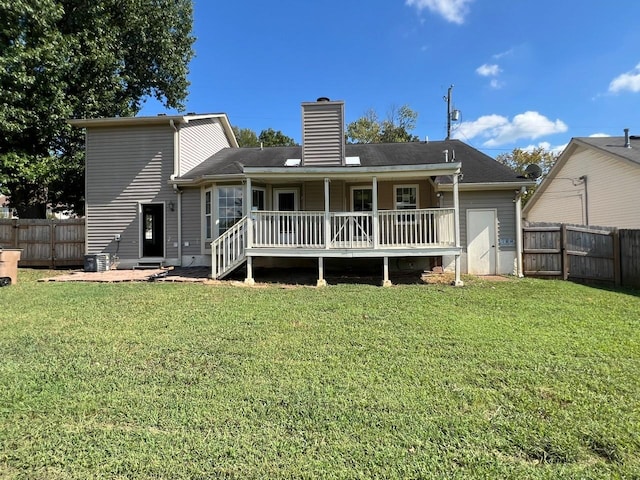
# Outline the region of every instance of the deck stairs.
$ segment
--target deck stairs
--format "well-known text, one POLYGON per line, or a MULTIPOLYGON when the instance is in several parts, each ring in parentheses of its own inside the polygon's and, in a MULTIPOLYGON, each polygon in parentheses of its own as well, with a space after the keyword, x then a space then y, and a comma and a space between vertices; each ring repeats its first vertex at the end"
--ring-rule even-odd
POLYGON ((246 260, 245 254, 247 242, 247 217, 245 216, 239 221, 212 242, 212 268, 211 279, 222 279, 244 264, 246 260))

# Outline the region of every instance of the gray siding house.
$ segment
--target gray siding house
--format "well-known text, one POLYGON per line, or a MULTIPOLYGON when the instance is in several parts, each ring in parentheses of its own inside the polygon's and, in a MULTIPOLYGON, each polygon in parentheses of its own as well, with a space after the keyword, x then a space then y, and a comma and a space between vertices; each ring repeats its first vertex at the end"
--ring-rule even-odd
POLYGON ((402 264, 422 268, 441 266, 456 273, 456 283, 460 284, 460 274, 520 274, 520 197, 525 188, 533 184, 481 152, 457 140, 387 144, 344 145, 344 102, 324 99, 302 103, 303 145, 291 147, 239 148, 225 114, 72 120, 72 125, 86 129, 87 253, 108 253, 118 257, 120 269, 148 263, 188 266, 210 265, 212 278, 221 278, 244 264, 249 284, 256 266, 279 267, 311 263, 318 266, 318 285, 324 284, 324 259, 376 258, 382 260, 383 284, 389 284, 389 269, 402 264))

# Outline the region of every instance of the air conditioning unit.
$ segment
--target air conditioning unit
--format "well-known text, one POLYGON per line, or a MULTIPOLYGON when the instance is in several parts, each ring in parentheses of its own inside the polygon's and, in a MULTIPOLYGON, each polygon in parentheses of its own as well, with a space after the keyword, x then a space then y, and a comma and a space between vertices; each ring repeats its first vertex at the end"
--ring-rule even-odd
POLYGON ((84 256, 84 272, 102 272, 110 270, 110 256, 107 252, 102 254, 92 254, 84 256))

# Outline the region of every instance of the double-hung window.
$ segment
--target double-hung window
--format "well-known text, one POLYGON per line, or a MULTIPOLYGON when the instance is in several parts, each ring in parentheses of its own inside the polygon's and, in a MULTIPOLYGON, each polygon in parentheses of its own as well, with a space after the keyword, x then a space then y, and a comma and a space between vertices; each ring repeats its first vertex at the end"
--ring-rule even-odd
MULTIPOLYGON (((398 185, 394 187, 394 206, 395 210, 416 210, 418 207, 418 185, 398 185)), ((398 214, 397 220, 402 223, 415 222, 416 218, 416 214, 413 212, 407 212, 398 214)))

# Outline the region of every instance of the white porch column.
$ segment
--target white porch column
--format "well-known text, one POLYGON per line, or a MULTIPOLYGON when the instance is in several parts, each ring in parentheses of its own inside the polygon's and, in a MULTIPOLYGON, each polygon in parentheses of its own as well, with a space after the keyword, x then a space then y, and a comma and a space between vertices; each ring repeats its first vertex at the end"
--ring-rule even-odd
POLYGON ((526 191, 526 187, 521 187, 521 190, 516 195, 515 207, 516 229, 516 259, 517 263, 516 268, 516 275, 521 278, 524 276, 523 265, 523 256, 522 258, 523 250, 522 225, 522 213, 521 209, 522 203, 522 197, 526 191))
POLYGON ((372 182, 372 207, 373 223, 372 227, 373 243, 373 248, 377 250, 379 243, 379 227, 378 204, 378 190, 377 177, 373 177, 372 182))
MULTIPOLYGON (((459 173, 453 174, 453 192, 454 214, 454 224, 455 246, 460 249, 460 225, 459 202, 459 173)), ((464 284, 461 279, 460 275, 461 267, 461 256, 459 252, 455 257, 455 275, 454 286, 463 286, 464 284)))
POLYGON ((252 247, 253 233, 253 220, 251 216, 252 206, 252 182, 251 178, 247 178, 245 186, 246 188, 244 206, 245 214, 247 218, 247 226, 246 239, 245 243, 247 249, 252 247))
POLYGON ((389 266, 388 257, 384 256, 386 257, 383 257, 383 279, 382 286, 384 287, 388 287, 392 286, 392 284, 389 278, 389 266))
POLYGON ((324 199, 325 221, 325 249, 329 249, 331 241, 331 230, 330 207, 330 178, 324 178, 324 199))
POLYGON ((327 282, 324 278, 324 261, 323 263, 324 258, 319 256, 318 261, 318 274, 317 287, 322 287, 327 286, 327 282))

